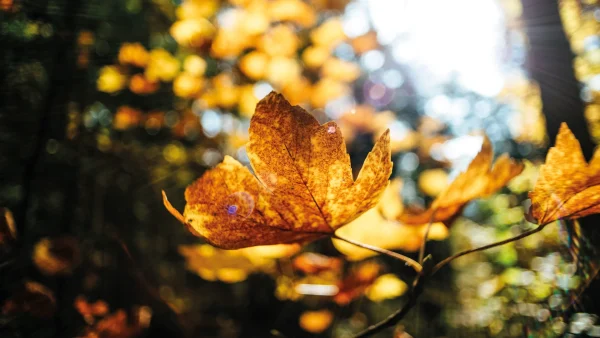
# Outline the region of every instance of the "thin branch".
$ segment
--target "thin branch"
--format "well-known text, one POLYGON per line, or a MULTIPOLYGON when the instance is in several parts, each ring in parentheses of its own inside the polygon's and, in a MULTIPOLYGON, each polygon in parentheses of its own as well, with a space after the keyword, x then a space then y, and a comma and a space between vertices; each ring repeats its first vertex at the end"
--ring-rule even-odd
POLYGON ((374 246, 368 244, 357 242, 353 240, 347 238, 343 238, 337 235, 338 234, 333 234, 332 237, 333 238, 352 244, 356 246, 386 255, 399 260, 404 261, 408 265, 412 267, 417 273, 421 273, 422 269, 422 265, 410 258, 401 254, 385 249, 374 246))
MULTIPOLYGON (((408 302, 401 308, 382 321, 369 327, 354 337, 355 338, 362 338, 370 336, 379 332, 385 329, 393 326, 405 317, 408 313, 416 304, 418 298, 422 292, 425 279, 432 275, 449 263, 455 259, 465 255, 503 245, 523 238, 538 232, 542 230, 548 224, 543 224, 534 229, 525 232, 517 236, 501 241, 470 250, 463 251, 447 258, 434 266, 430 274, 422 275, 420 271, 412 285, 408 302)), ((362 245, 351 242, 350 243, 360 246, 362 245)), ((421 249, 424 253, 424 244, 421 249)), ((425 237, 425 240, 427 237, 427 230, 425 237)), ((337 236, 333 236, 336 238, 341 239, 337 236)))
POLYGON ((419 263, 422 264, 424 258, 426 245, 430 231, 435 215, 437 211, 437 207, 433 212, 431 216, 424 235, 423 242, 420 249, 419 256, 419 263))
POLYGON ((473 249, 463 251, 451 256, 447 258, 435 265, 431 273, 432 275, 449 263, 454 260, 465 255, 476 252, 485 250, 502 245, 516 241, 529 236, 542 230, 547 224, 539 225, 539 226, 531 230, 521 233, 521 234, 511 238, 497 242, 473 249))
POLYGON ((380 332, 385 329, 392 327, 405 317, 412 308, 416 305, 418 297, 419 297, 423 290, 423 285, 425 281, 424 276, 420 274, 416 276, 410 291, 409 298, 402 308, 398 309, 397 311, 390 315, 385 319, 375 324, 370 326, 364 330, 353 337, 354 338, 361 338, 368 337, 375 334, 380 332))
POLYGON ((375 334, 380 332, 383 330, 393 326, 405 317, 411 309, 415 306, 417 297, 411 293, 410 297, 407 303, 405 303, 403 307, 399 309, 395 312, 382 321, 367 328, 365 330, 354 336, 354 338, 361 338, 368 337, 375 334))

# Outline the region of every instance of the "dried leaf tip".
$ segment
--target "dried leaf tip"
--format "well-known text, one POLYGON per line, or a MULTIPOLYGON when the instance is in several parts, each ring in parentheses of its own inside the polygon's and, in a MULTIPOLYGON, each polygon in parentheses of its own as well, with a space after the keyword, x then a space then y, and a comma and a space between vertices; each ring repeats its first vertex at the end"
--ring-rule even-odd
POLYGON ((184 224, 186 224, 184 217, 177 209, 175 209, 169 201, 167 197, 166 193, 163 189, 162 191, 163 203, 167 210, 179 221, 184 224))
POLYGON ((531 215, 541 226, 559 219, 574 219, 600 212, 600 150, 597 150, 589 164, 585 160, 579 142, 564 121, 559 129, 554 147, 549 148, 545 163, 540 168, 540 174, 533 190, 529 194, 532 203, 531 210, 531 215))

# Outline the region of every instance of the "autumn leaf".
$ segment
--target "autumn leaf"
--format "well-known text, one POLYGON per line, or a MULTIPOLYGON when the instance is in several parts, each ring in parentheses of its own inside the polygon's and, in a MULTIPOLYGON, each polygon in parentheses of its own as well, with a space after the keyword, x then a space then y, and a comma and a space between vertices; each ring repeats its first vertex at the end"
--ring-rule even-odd
POLYGON ((600 151, 596 151, 589 164, 585 160, 579 143, 568 127, 566 123, 562 123, 557 136, 555 146, 549 149, 545 162, 540 169, 540 173, 533 190, 529 194, 532 204, 530 211, 531 216, 541 225, 547 224, 559 219, 574 219, 600 212, 600 151))
POLYGON ((399 217, 400 221, 407 224, 422 224, 430 222, 444 222, 447 226, 459 214, 464 206, 473 199, 484 197, 490 195, 504 186, 514 177, 521 173, 523 169, 522 163, 517 162, 510 158, 507 153, 499 156, 492 167, 493 153, 491 144, 488 138, 484 134, 482 148, 465 171, 460 174, 450 183, 446 189, 439 194, 428 209, 420 213, 406 212, 399 217))
POLYGON ((349 156, 346 152, 346 145, 339 129, 333 121, 320 125, 315 118, 299 106, 291 106, 282 95, 273 92, 259 102, 250 123, 247 151, 255 176, 245 167, 233 158, 226 156, 223 162, 207 172, 185 190, 186 205, 183 215, 173 208, 163 194, 164 202, 168 210, 194 233, 202 237, 215 246, 226 249, 234 249, 253 246, 288 243, 301 243, 332 235, 334 231, 376 205, 381 194, 386 188, 391 171, 389 130, 381 136, 368 156, 356 180, 353 179, 349 156))

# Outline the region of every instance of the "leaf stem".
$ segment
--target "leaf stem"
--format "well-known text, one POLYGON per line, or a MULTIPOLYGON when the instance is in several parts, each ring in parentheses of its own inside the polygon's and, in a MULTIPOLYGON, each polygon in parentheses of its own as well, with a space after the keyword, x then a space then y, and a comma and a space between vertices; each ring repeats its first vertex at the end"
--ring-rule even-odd
POLYGON ((419 264, 422 264, 424 258, 426 245, 431 227, 436 213, 437 211, 437 207, 433 212, 431 216, 424 235, 423 238, 423 242, 420 248, 419 255, 419 264))
POLYGON ((374 246, 368 244, 357 242, 353 240, 346 238, 341 237, 337 234, 333 234, 332 237, 333 238, 352 244, 359 247, 383 254, 396 259, 403 261, 408 265, 412 267, 417 273, 421 273, 422 269, 422 265, 410 258, 401 254, 385 249, 374 246))
POLYGON ((523 238, 527 237, 544 229, 549 223, 543 224, 533 229, 524 232, 518 235, 511 238, 490 244, 486 245, 473 249, 463 251, 453 255, 443 260, 434 266, 432 270, 431 275, 435 274, 436 272, 449 263, 454 260, 465 255, 476 252, 485 250, 519 240, 523 238))

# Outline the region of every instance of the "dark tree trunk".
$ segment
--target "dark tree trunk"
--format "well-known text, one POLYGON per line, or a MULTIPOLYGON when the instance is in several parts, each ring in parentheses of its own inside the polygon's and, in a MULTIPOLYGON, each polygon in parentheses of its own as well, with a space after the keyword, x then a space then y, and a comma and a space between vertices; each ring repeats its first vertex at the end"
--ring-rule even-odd
MULTIPOLYGON (((559 12, 558 0, 522 0, 523 6, 523 18, 530 45, 527 66, 532 78, 538 83, 540 87, 550 146, 554 144, 559 127, 562 122, 566 122, 579 141, 585 157, 589 160, 593 154, 595 145, 590 136, 584 114, 585 105, 580 96, 581 85, 575 77, 573 69, 573 63, 574 55, 571 49, 563 28, 559 12)), ((600 307, 594 300, 600 299, 600 281, 596 278, 587 288, 578 303, 571 307, 567 313, 580 312, 600 313, 600 307)), ((595 248, 600 242, 600 232, 598 226, 600 222, 600 215, 593 215, 581 220, 582 232, 590 242, 591 252, 582 252, 582 259, 596 259, 595 248)))
POLYGON ((580 141, 584 155, 589 159, 593 153, 594 145, 588 131, 584 114, 584 105, 580 97, 580 85, 574 75, 573 68, 574 55, 564 32, 559 12, 557 0, 523 0, 523 20, 530 44, 527 66, 532 78, 540 85, 543 105, 550 145, 554 143, 560 124, 565 121, 580 141))

